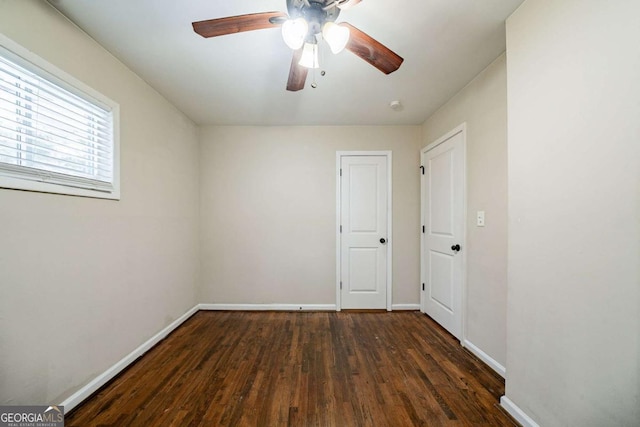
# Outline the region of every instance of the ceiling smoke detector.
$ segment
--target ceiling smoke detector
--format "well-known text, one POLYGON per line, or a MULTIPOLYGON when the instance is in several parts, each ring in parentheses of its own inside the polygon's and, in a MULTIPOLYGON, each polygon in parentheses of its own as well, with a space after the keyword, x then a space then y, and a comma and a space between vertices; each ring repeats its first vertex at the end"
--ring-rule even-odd
POLYGON ((403 107, 400 101, 396 100, 391 102, 390 102, 389 106, 392 110, 397 111, 401 111, 403 107))

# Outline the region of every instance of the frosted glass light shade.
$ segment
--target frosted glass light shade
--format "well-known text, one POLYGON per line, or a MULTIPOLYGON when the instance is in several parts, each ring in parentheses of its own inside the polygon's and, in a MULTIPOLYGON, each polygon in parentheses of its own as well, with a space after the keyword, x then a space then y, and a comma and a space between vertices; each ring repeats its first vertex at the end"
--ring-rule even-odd
POLYGON ((289 20, 285 21, 282 26, 282 32, 283 38, 287 46, 294 50, 296 50, 302 47, 304 43, 308 30, 308 24, 304 18, 296 18, 298 19, 289 20))
POLYGON ((330 46, 332 53, 336 54, 342 51, 345 47, 349 40, 350 32, 348 28, 338 25, 333 22, 326 22, 323 27, 322 33, 324 38, 330 46))
POLYGON ((308 68, 319 68, 318 59, 318 45, 315 43, 305 43, 300 61, 299 60, 299 65, 308 68))

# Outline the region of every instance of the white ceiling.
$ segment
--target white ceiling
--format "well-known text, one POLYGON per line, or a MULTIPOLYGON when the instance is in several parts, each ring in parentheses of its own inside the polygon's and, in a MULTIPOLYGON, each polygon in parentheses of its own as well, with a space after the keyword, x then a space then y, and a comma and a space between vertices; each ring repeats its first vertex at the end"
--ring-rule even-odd
POLYGON ((505 50, 504 21, 524 0, 366 0, 339 15, 337 22, 349 22, 390 48, 405 59, 398 71, 387 76, 347 50, 334 56, 327 48, 320 58, 321 69, 326 71, 324 78, 316 71, 317 89, 309 87, 313 77, 310 70, 305 89, 293 93, 285 90, 292 52, 283 42, 279 29, 269 29, 205 39, 193 32, 190 22, 249 13, 286 10, 286 0, 180 0, 48 0, 58 9, 140 76, 198 124, 235 125, 367 125, 420 124, 505 50), (403 106, 401 111, 390 110, 389 103, 399 99, 403 106))

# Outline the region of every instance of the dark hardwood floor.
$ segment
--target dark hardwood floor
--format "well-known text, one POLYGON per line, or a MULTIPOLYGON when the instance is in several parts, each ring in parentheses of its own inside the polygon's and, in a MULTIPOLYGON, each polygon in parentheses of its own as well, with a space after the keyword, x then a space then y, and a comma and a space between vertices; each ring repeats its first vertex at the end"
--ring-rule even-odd
POLYGON ((368 313, 327 312, 199 312, 66 417, 65 426, 406 426, 517 426, 499 407, 498 400, 504 392, 504 380, 460 346, 456 340, 428 317, 417 312, 368 313))

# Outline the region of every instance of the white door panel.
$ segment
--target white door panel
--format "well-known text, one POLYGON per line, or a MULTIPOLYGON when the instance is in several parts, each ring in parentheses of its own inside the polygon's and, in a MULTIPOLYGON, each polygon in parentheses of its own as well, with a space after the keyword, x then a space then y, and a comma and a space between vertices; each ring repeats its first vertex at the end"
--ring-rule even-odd
POLYGON ((441 307, 450 312, 453 312, 453 289, 451 285, 453 274, 453 266, 452 257, 447 254, 434 251, 429 251, 429 279, 428 281, 430 285, 428 289, 429 293, 428 298, 432 301, 438 303, 441 307))
POLYGON ((422 183, 422 206, 424 230, 422 238, 422 258, 421 265, 424 288, 421 296, 422 310, 458 338, 462 338, 462 290, 464 271, 464 259, 461 252, 464 248, 464 126, 422 150, 422 164, 424 168, 422 183))
POLYGON ((349 255, 347 265, 349 274, 347 282, 350 293, 365 292, 377 292, 378 288, 377 265, 377 261, 379 248, 352 247, 348 249, 349 255))
POLYGON ((388 155, 346 155, 340 157, 340 205, 339 220, 341 225, 340 242, 340 270, 339 275, 341 284, 340 297, 341 309, 385 309, 387 304, 388 216, 388 155))
POLYGON ((348 195, 349 211, 348 216, 350 233, 377 233, 380 226, 378 219, 378 203, 379 193, 378 182, 379 164, 348 164, 344 166, 349 176, 347 177, 349 184, 348 195))
POLYGON ((453 236, 452 199, 452 190, 453 154, 452 150, 447 150, 441 153, 431 153, 428 161, 428 165, 426 169, 430 183, 429 200, 427 204, 430 223, 430 233, 436 235, 453 236))

